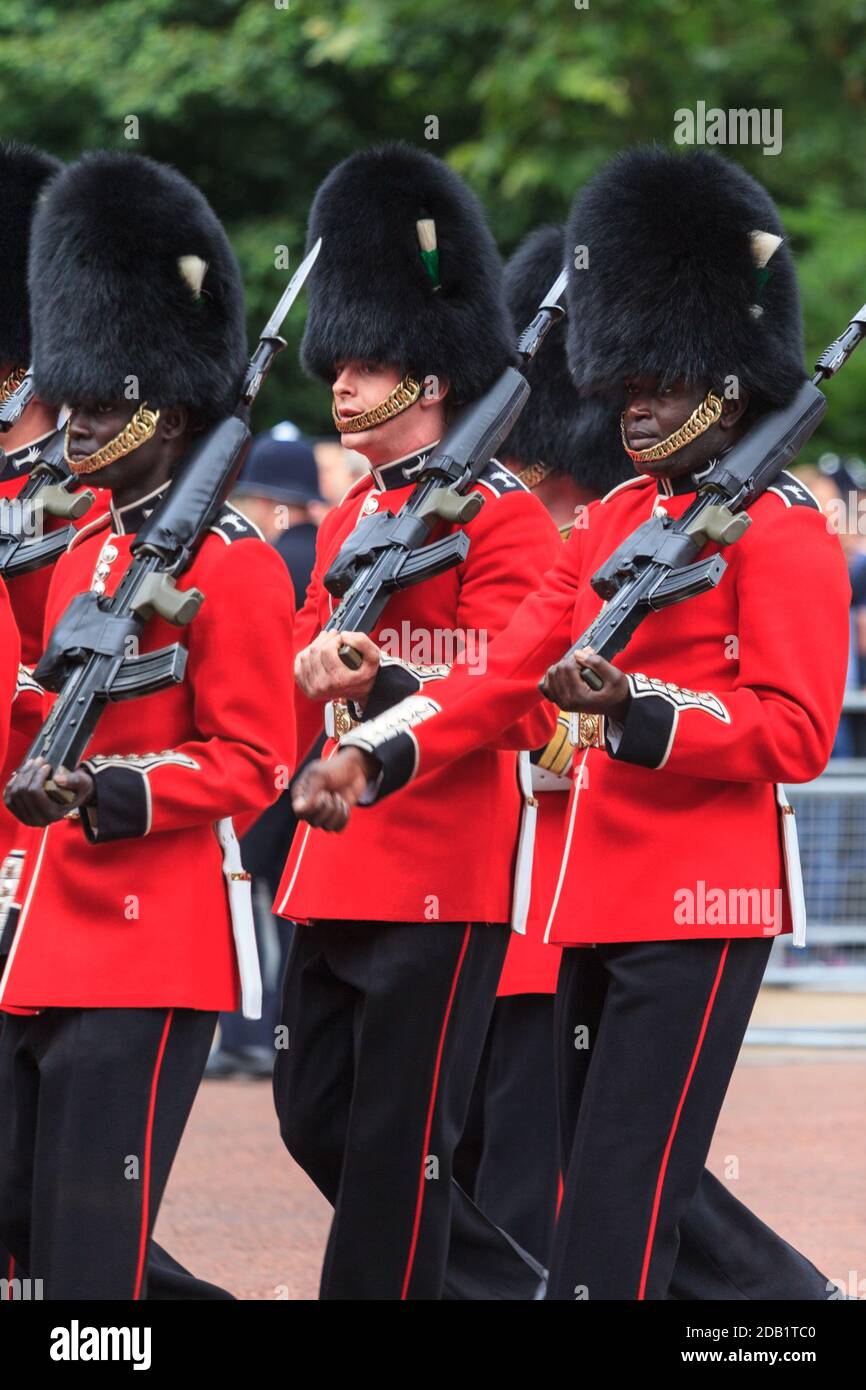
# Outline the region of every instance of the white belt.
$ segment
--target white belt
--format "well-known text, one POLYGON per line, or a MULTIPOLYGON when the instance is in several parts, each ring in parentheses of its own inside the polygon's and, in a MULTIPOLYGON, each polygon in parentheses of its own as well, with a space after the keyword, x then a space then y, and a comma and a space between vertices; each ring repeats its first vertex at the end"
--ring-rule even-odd
POLYGON ((511 926, 513 931, 525 935, 531 896, 538 803, 536 794, 552 792, 567 793, 571 788, 571 778, 559 776, 532 763, 528 751, 518 753, 518 779, 522 800, 522 811, 517 850, 512 898, 511 926))
POLYGON ((226 880, 241 989, 241 1005, 243 1017, 250 1019, 260 1019, 262 1012, 262 982, 252 905, 251 876, 243 870, 239 843, 230 817, 216 822, 216 834, 223 852, 223 872, 226 880))
POLYGON ((570 793, 572 785, 572 775, 560 775, 531 762, 531 784, 533 792, 561 792, 570 793))

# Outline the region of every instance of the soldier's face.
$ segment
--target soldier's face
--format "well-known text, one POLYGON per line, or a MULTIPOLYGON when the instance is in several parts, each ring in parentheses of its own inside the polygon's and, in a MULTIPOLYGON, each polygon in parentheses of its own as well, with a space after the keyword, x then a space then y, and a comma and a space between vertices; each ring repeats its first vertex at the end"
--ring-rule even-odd
MULTIPOLYGON (((635 451, 649 448, 662 442, 682 426, 708 393, 708 382, 688 383, 679 381, 664 386, 656 377, 635 377, 625 382, 626 400, 623 422, 629 447, 635 451)), ((734 442, 730 431, 740 418, 746 402, 724 400, 722 417, 702 434, 666 458, 652 462, 635 460, 634 467, 640 473, 655 477, 672 477, 700 469, 734 442)))
MULTIPOLYGON (((96 486, 126 491, 140 486, 145 490, 153 473, 163 474, 166 451, 179 436, 186 424, 186 414, 180 408, 172 407, 162 412, 154 435, 129 453, 91 474, 85 475, 85 481, 92 480, 96 486)), ((71 460, 86 459, 116 437, 130 421, 140 403, 123 400, 108 402, 71 405, 68 423, 68 452, 71 460)))
MULTIPOLYGON (((402 378, 402 374, 396 366, 365 360, 354 360, 335 363, 336 377, 332 388, 336 415, 341 419, 349 419, 376 407, 394 390, 402 378)), ((357 448, 363 452, 363 445, 386 429, 390 421, 384 424, 342 437, 346 447, 357 448)))
MULTIPOLYGON (((438 379, 436 391, 423 389, 419 398, 383 422, 355 432, 340 433, 342 444, 363 454, 373 466, 406 456, 440 439, 445 425, 445 398, 449 389, 448 379, 438 379)), ((374 409, 385 401, 404 378, 405 372, 396 365, 360 360, 336 362, 333 389, 333 401, 338 430, 341 418, 347 420, 374 409)))
MULTIPOLYGON (((333 387, 334 410, 338 418, 347 420, 379 406, 400 383, 404 374, 397 366, 370 361, 353 360, 335 364, 336 376, 333 387)), ((361 452, 373 465, 386 462, 412 452, 416 445, 416 433, 420 425, 419 406, 418 401, 391 418, 368 428, 340 435, 343 446, 361 452)))

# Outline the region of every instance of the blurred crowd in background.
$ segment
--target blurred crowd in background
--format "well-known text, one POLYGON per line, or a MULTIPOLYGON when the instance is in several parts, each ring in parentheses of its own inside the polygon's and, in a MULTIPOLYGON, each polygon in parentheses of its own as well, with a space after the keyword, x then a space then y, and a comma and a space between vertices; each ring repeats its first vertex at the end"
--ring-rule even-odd
POLYGON ((852 591, 851 622, 851 640, 846 705, 833 753, 833 757, 866 758, 866 711, 857 708, 861 701, 866 705, 866 463, 858 458, 841 459, 837 454, 828 453, 821 456, 816 466, 803 467, 795 471, 817 497, 828 518, 828 526, 838 534, 848 562, 852 591))

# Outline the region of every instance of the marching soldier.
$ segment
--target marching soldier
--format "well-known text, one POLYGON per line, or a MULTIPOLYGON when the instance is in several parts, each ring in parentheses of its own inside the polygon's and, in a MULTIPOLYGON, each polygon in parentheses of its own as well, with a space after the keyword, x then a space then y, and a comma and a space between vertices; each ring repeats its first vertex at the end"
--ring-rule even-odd
MULTIPOLYGON (((61 168, 60 162, 42 151, 10 141, 0 142, 0 204, 3 210, 3 267, 0 276, 0 405, 6 401, 26 374, 31 359, 31 343, 27 269, 31 222, 37 199, 47 183, 61 168)), ((3 785, 16 766, 40 724, 41 692, 32 677, 32 669, 41 654, 45 606, 52 567, 48 566, 8 581, 6 589, 20 640, 20 661, 13 696, 12 719, 2 776, 3 785)), ((33 463, 58 426, 58 411, 36 397, 29 403, 18 422, 0 438, 5 457, 0 468, 0 507, 13 503, 28 481, 33 463)), ((20 909, 20 889, 30 835, 0 801, 0 962, 6 956, 20 909)), ((16 1268, 0 1253, 0 1271, 13 1276, 16 1268)))
MULTIPOLYGON (((62 168, 59 161, 41 151, 9 141, 0 143, 0 203, 3 209, 3 267, 0 276, 0 404, 6 401, 26 374, 31 355, 31 342, 27 271, 31 221, 37 200, 48 181, 62 168)), ((44 613, 51 573, 50 565, 8 581, 8 595, 21 640, 21 660, 16 687, 13 721, 5 771, 8 777, 38 727, 42 695, 32 678, 32 669, 41 654, 44 613)), ((5 455, 0 466, 0 507, 15 503, 42 448, 58 428, 58 411, 36 397, 31 401, 16 424, 0 438, 5 455)), ((20 882, 27 838, 22 826, 0 804, 0 957, 5 956, 18 912, 20 882)))
MULTIPOLYGON (((482 1278, 498 1297, 533 1297, 542 1271, 524 1260, 451 1181, 453 1152, 462 1130, 507 945, 513 861, 520 805, 514 750, 538 743, 551 724, 546 711, 471 749, 442 775, 361 821, 339 844, 307 826, 296 836, 276 902, 276 911, 297 923, 286 975, 283 1018, 290 1045, 276 1054, 275 1094, 283 1138, 290 1151, 335 1208, 321 1284, 322 1298, 436 1299, 442 1296, 450 1237, 452 1296, 470 1296, 462 1278, 482 1278)), ((349 158, 325 180, 313 204, 308 235, 323 238, 323 252, 312 274, 302 360, 332 389, 334 421, 345 442, 365 455, 372 468, 321 525, 314 573, 297 626, 298 752, 303 757, 325 720, 330 742, 358 716, 386 711, 409 691, 435 691, 463 643, 462 665, 479 670, 487 643, 556 558, 560 539, 538 500, 500 464, 489 465, 478 483, 484 506, 467 528, 471 548, 463 565, 393 596, 374 634, 321 632, 334 606, 323 577, 359 519, 382 507, 395 513, 412 492, 413 479, 444 431, 454 408, 478 398, 511 360, 513 349, 497 251, 480 207, 468 188, 440 160, 404 145, 391 145, 349 158), (348 671, 337 654, 345 641, 363 658, 358 672, 348 671)))
MULTIPOLYGON (((373 801, 414 779, 426 780, 466 747, 495 736, 536 705, 539 691, 598 727, 579 761, 548 937, 565 948, 557 992, 557 1059, 563 1151, 568 1159, 548 1296, 557 1299, 660 1299, 677 1296, 673 1278, 681 1229, 700 1182, 709 1145, 774 937, 801 924, 796 878, 785 876, 793 849, 779 784, 817 777, 829 757, 841 707, 847 656, 848 584, 841 550, 810 494, 788 474, 753 504, 749 531, 727 553, 728 569, 717 589, 645 619, 616 665, 583 648, 571 662, 561 656, 597 615, 600 603, 588 580, 618 545, 657 509, 679 518, 694 497, 699 477, 741 437, 761 411, 789 401, 804 378, 800 316, 794 268, 775 207, 761 186, 729 162, 701 151, 677 158, 655 148, 631 150, 602 172, 576 201, 567 229, 567 245, 589 247, 589 267, 570 276, 568 346, 572 376, 579 390, 626 389, 621 435, 637 475, 592 508, 586 530, 575 529, 560 561, 490 651, 487 674, 473 686, 457 672, 422 704, 417 696, 348 734, 339 757, 310 768, 296 790, 295 807, 301 816, 337 827, 360 796, 373 801), (587 666, 601 679, 597 692, 579 674, 587 666)), ((715 1232, 742 1250, 737 1203, 715 1232)))
MULTIPOLYGON (((64 802, 49 793, 45 763, 25 763, 6 788, 7 805, 23 823, 39 828, 38 847, 0 986, 0 1111, 11 1119, 0 1135, 0 1236, 30 1277, 43 1279, 47 1298, 135 1299, 145 1296, 148 1245, 169 1171, 206 1062, 218 1011, 236 1007, 239 989, 255 982, 238 970, 253 928, 231 821, 246 821, 276 798, 279 774, 292 766, 291 587, 283 565, 250 524, 226 506, 181 582, 207 595, 200 613, 181 635, 189 654, 185 681, 135 704, 107 704, 81 768, 54 776, 64 802)), ((234 409, 245 366, 243 299, 238 268, 221 225, 200 193, 176 171, 135 155, 100 153, 86 156, 57 177, 35 215, 30 269, 35 383, 43 400, 70 403, 66 455, 74 473, 98 480, 111 491, 110 515, 83 529, 54 571, 46 613, 46 636, 77 593, 113 594, 123 576, 136 532, 170 488, 175 471, 199 430, 234 409)), ((156 616, 144 628, 142 650, 157 649, 177 633, 156 616)))
MULTIPOLYGON (((568 712, 560 713, 552 740, 532 754, 519 755, 525 798, 515 878, 516 927, 511 935, 466 1130, 458 1154, 458 1179, 484 1212, 545 1266, 549 1259, 559 1185, 560 1156, 557 1132, 553 1040, 553 1007, 561 950, 543 940, 562 856, 573 753, 568 712)), ((619 439, 617 403, 578 399, 567 371, 564 321, 550 329, 542 352, 525 370, 533 391, 502 451, 503 460, 546 506, 564 541, 583 522, 588 504, 624 480, 633 471, 619 439)), ((531 319, 536 307, 565 264, 563 227, 545 226, 529 234, 505 268, 506 295, 516 331, 531 319)))
MULTIPOLYGON (((37 199, 48 181, 62 169, 59 161, 41 151, 4 141, 0 145, 0 198, 3 208, 3 267, 0 284, 0 405, 6 401, 23 379, 30 363, 31 343, 27 274, 31 222, 37 199)), ((12 502, 26 482, 32 465, 44 445, 57 428, 58 410, 35 397, 17 422, 0 440, 5 455, 0 472, 0 497, 12 502)), ((51 572, 47 567, 12 580, 8 588, 22 638, 22 661, 29 667, 34 666, 42 650, 42 620, 51 572)))

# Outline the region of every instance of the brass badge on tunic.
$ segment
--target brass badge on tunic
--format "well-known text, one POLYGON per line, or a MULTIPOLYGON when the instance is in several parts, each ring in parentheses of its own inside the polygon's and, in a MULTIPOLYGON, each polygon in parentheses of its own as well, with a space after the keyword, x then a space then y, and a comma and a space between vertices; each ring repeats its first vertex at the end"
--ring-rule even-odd
POLYGON ((583 748, 600 748, 603 743, 603 716, 581 712, 578 716, 578 747, 583 748))

